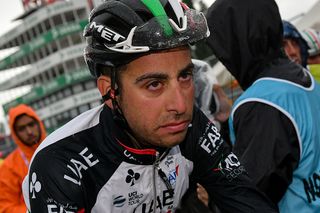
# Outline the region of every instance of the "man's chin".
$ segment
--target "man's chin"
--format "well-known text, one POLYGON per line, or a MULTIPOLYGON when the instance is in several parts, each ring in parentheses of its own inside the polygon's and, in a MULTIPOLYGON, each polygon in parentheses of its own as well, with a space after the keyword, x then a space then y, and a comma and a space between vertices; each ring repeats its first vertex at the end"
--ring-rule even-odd
POLYGON ((38 144, 38 140, 34 141, 33 139, 32 141, 24 142, 23 143, 28 146, 30 146, 30 147, 35 145, 38 144))
POLYGON ((185 131, 180 133, 175 135, 171 135, 166 138, 162 138, 164 139, 159 141, 161 141, 161 144, 158 145, 161 147, 165 147, 170 148, 175 146, 179 144, 185 139, 186 135, 185 131))

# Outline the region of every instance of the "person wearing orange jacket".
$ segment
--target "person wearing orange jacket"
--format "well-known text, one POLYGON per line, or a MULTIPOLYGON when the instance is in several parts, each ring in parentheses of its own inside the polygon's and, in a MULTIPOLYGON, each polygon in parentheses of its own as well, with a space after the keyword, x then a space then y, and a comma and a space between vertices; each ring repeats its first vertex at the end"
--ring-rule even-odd
POLYGON ((24 202, 21 188, 23 180, 28 171, 29 163, 36 149, 46 136, 46 132, 43 124, 33 109, 27 105, 21 104, 9 110, 9 125, 12 137, 17 146, 17 147, 3 162, 0 169, 0 213, 25 213, 27 209, 24 202))

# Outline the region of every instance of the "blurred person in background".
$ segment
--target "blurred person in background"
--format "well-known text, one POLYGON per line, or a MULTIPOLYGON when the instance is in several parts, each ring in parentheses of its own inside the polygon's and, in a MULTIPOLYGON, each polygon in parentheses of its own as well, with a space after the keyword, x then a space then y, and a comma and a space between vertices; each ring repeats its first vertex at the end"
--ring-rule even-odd
POLYGON ((282 21, 283 27, 283 44, 284 50, 289 59, 294 62, 301 65, 306 69, 308 57, 308 46, 306 42, 300 33, 294 25, 289 22, 285 20, 282 21))
POLYGON ((320 32, 314 29, 306 29, 302 31, 301 34, 306 42, 307 42, 308 48, 308 55, 309 53, 308 62, 308 68, 317 81, 320 82, 320 32))
POLYGON ((291 61, 300 61, 304 65, 308 58, 293 55, 290 61, 285 54, 283 48, 283 26, 276 2, 272 0, 217 0, 209 9, 207 15, 208 23, 211 34, 208 41, 218 59, 222 62, 238 81, 244 92, 235 102, 229 119, 230 135, 234 146, 233 150, 247 169, 249 175, 260 189, 267 194, 272 201, 279 206, 280 212, 284 213, 300 212, 317 213, 320 208, 320 200, 318 195, 320 170, 320 112, 320 87, 309 72, 301 66, 291 61))
POLYGON ((320 82, 320 47, 319 32, 313 29, 304 30, 300 33, 294 25, 287 21, 283 21, 283 44, 285 52, 289 59, 298 64, 302 65, 303 67, 308 69, 318 82, 320 82))
POLYGON ((46 132, 43 124, 35 112, 31 107, 21 104, 9 110, 9 125, 12 137, 17 146, 15 150, 5 158, 0 168, 0 213, 25 213, 27 209, 24 202, 22 192, 22 183, 25 176, 27 175, 29 163, 35 150, 44 139, 46 136, 46 132))

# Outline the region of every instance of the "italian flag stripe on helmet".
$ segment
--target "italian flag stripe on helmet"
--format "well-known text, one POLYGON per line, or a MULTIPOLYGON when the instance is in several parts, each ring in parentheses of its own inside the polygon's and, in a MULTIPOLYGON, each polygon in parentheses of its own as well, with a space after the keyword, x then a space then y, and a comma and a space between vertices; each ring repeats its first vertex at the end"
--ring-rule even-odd
POLYGON ((319 44, 317 35, 316 35, 311 31, 306 31, 305 34, 310 40, 312 43, 315 49, 318 50, 320 49, 320 44, 319 44))
POLYGON ((162 5, 159 0, 141 0, 143 3, 151 12, 157 19, 162 27, 165 33, 165 35, 170 36, 173 34, 173 30, 171 26, 168 21, 168 17, 162 5))

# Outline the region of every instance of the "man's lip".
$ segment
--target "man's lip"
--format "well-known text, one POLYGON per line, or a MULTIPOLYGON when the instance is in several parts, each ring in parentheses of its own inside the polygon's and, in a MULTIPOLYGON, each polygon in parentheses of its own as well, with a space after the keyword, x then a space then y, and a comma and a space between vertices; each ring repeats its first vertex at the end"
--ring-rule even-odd
POLYGON ((186 121, 176 122, 168 123, 164 125, 161 126, 161 128, 165 129, 170 132, 174 133, 175 132, 180 132, 185 130, 188 126, 190 122, 189 120, 184 120, 186 121))

